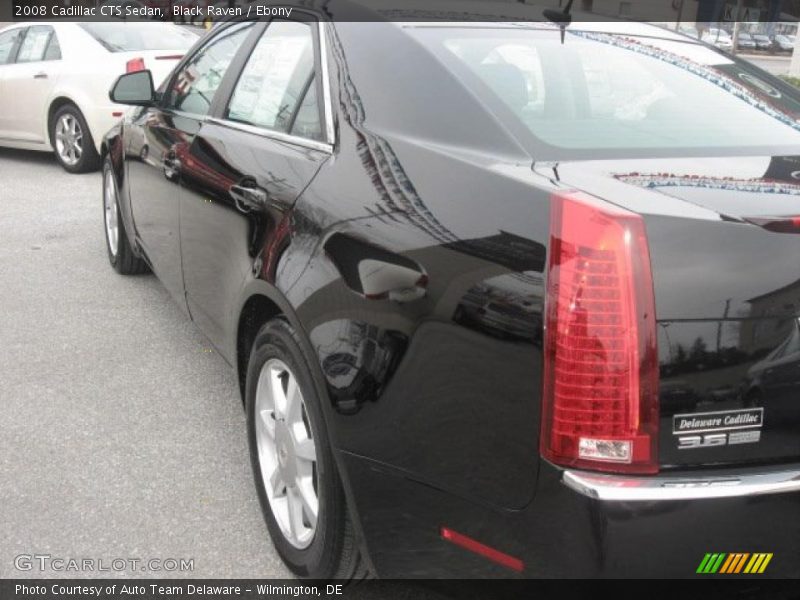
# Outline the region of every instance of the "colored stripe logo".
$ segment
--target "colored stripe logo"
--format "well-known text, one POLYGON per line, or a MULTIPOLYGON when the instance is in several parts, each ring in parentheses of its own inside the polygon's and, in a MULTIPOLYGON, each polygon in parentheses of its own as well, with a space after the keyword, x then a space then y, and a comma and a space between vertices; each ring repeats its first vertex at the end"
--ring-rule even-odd
POLYGON ((699 574, 759 574, 764 573, 773 556, 773 553, 706 553, 696 571, 699 574))

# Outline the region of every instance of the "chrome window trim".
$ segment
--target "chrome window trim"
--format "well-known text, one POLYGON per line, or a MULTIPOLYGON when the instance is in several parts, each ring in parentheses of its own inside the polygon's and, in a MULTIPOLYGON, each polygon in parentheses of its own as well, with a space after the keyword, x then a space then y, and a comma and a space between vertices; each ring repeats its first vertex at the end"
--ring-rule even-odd
POLYGON ((330 85, 327 45, 327 41, 325 25, 323 21, 319 20, 317 22, 318 26, 320 59, 321 82, 323 94, 323 107, 325 126, 325 137, 328 144, 332 147, 335 143, 335 134, 333 122, 332 99, 330 85))
POLYGON ((260 136, 278 141, 319 151, 329 153, 333 153, 333 146, 327 143, 264 128, 226 119, 221 119, 213 117, 208 117, 205 122, 213 123, 220 126, 246 133, 260 136))
POLYGON ((754 496, 769 494, 800 492, 800 464, 780 468, 776 467, 771 470, 754 471, 736 475, 715 474, 688 476, 674 476, 666 475, 634 477, 568 470, 563 472, 562 483, 582 495, 597 500, 613 502, 644 502, 673 501, 754 496))

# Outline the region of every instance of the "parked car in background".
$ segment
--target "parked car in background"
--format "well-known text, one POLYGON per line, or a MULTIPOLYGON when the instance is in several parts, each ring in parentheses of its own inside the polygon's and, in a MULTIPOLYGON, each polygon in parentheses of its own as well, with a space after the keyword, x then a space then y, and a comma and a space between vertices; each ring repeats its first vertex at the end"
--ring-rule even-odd
POLYGON ((729 33, 723 29, 715 28, 710 28, 704 32, 702 36, 702 41, 713 45, 722 50, 729 51, 733 49, 733 42, 729 33))
MULTIPOLYGON (((295 7, 290 20, 222 22, 176 68, 157 95, 146 72, 122 75, 111 94, 135 106, 103 141, 103 219, 109 265, 121 275, 153 270, 175 301, 233 367, 244 405, 254 480, 269 534, 279 554, 295 574, 312 578, 411 577, 691 577, 709 552, 770 552, 769 577, 800 577, 800 433, 799 370, 787 372, 794 389, 786 402, 766 388, 757 406, 743 404, 740 392, 747 371, 800 327, 798 187, 800 93, 746 61, 663 28, 635 22, 586 22, 583 14, 562 32, 547 23, 396 23, 347 1, 327 0, 322 13, 295 7)), ((499 4, 470 2, 467 21, 499 4)))
POLYGON ((773 42, 767 35, 763 34, 754 34, 752 36, 758 50, 767 51, 772 51, 774 47, 773 42))
POLYGON ((740 32, 738 36, 737 45, 738 49, 743 50, 752 50, 756 48, 756 44, 752 37, 748 33, 744 32, 740 32))
POLYGON ((792 52, 794 48, 794 40, 789 37, 788 35, 779 34, 775 36, 774 40, 778 50, 782 52, 792 52))
POLYGON ((199 37, 193 29, 160 22, 116 21, 76 23, 63 22, 19 23, 0 31, 0 146, 55 152, 58 161, 68 172, 85 172, 99 167, 99 151, 102 137, 122 115, 123 107, 113 104, 108 97, 108 88, 121 73, 150 69, 157 85, 199 37))

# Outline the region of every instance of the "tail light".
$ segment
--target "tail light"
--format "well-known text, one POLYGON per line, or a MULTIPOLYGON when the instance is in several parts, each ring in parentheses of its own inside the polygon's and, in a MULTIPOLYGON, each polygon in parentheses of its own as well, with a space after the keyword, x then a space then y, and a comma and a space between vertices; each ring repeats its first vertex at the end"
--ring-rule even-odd
POLYGON ((599 201, 590 196, 576 192, 553 197, 551 213, 551 249, 548 270, 545 351, 545 373, 541 447, 544 458, 561 465, 620 472, 652 473, 658 471, 657 452, 658 413, 658 369, 654 299, 648 245, 644 223, 638 215, 599 201))
POLYGON ((126 73, 132 73, 146 70, 145 69, 145 62, 143 58, 139 57, 127 61, 126 66, 126 73))
POLYGON ((760 226, 769 231, 780 233, 800 233, 800 217, 744 217, 744 220, 760 226))

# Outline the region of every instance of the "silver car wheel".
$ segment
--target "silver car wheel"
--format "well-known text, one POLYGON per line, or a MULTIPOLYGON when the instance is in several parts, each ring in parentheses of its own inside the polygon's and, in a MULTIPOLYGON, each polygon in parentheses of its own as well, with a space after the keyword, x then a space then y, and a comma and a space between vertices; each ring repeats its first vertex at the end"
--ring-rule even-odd
POLYGON ((104 200, 105 224, 108 244, 111 254, 116 257, 117 256, 119 239, 119 226, 116 188, 111 169, 106 169, 104 173, 104 184, 103 188, 104 200))
POLYGON ((304 399, 295 376, 283 361, 271 358, 262 367, 258 380, 255 401, 255 432, 261 476, 272 513, 284 536, 291 545, 299 549, 307 548, 313 540, 316 530, 319 507, 316 446, 304 399))
POLYGON ((80 124, 76 116, 70 113, 66 113, 58 118, 55 129, 55 143, 56 151, 63 162, 69 166, 73 166, 78 163, 83 153, 83 132, 80 124))

